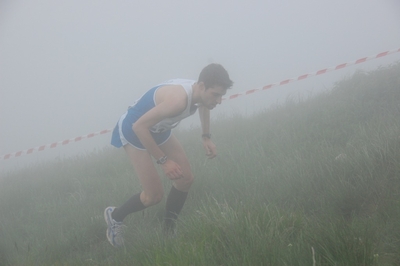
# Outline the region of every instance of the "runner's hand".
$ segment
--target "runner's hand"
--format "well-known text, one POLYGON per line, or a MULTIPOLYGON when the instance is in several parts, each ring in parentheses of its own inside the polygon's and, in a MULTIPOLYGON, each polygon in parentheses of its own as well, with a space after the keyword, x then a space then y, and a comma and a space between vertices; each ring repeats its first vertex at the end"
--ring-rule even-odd
POLYGON ((216 147, 214 143, 209 139, 203 139, 203 146, 206 151, 206 156, 210 159, 211 159, 217 156, 216 147))
POLYGON ((163 164, 161 165, 164 172, 167 176, 168 178, 172 180, 179 179, 183 177, 183 174, 180 166, 175 162, 171 160, 167 159, 167 161, 163 164))

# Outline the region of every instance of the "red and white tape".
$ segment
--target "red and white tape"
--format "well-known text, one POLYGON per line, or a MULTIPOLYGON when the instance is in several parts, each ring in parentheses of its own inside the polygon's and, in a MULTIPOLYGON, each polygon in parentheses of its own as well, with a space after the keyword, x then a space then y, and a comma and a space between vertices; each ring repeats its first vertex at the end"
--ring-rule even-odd
MULTIPOLYGON (((373 59, 377 59, 394 53, 400 52, 400 48, 398 49, 391 50, 384 52, 382 52, 376 55, 372 56, 365 57, 351 62, 339 64, 340 65, 319 70, 315 72, 301 75, 297 77, 288 79, 275 83, 270 84, 259 88, 253 89, 239 93, 231 95, 222 100, 229 100, 237 98, 241 96, 248 95, 258 91, 266 90, 274 87, 288 84, 296 81, 300 81, 313 76, 317 76, 332 71, 342 69, 346 67, 366 62, 373 59)), ((110 132, 114 129, 108 129, 93 133, 82 136, 57 142, 28 149, 12 153, 6 154, 0 157, 0 160, 6 160, 14 157, 18 157, 24 155, 30 154, 37 151, 42 151, 48 148, 54 148, 58 146, 65 145, 71 143, 77 142, 83 139, 105 134, 110 132)))
POLYGON ((288 84, 297 81, 303 80, 309 77, 316 76, 332 71, 342 69, 346 67, 366 62, 373 59, 377 59, 397 52, 400 52, 400 48, 398 49, 392 50, 380 53, 376 55, 362 58, 359 59, 351 62, 345 63, 340 64, 336 66, 322 69, 312 73, 306 74, 301 75, 297 77, 288 79, 275 83, 270 84, 259 88, 253 89, 243 92, 231 95, 229 97, 223 98, 223 100, 227 100, 234 99, 240 96, 248 95, 258 91, 266 90, 274 87, 288 84))
POLYGON ((42 145, 37 147, 19 151, 18 152, 10 153, 0 157, 0 160, 4 160, 9 159, 14 157, 18 157, 24 155, 30 154, 34 152, 46 150, 44 149, 49 148, 54 148, 59 146, 68 144, 76 142, 78 142, 84 139, 88 139, 98 135, 102 135, 110 132, 114 129, 108 129, 93 133, 92 133, 82 136, 57 142, 51 143, 52 144, 42 145))

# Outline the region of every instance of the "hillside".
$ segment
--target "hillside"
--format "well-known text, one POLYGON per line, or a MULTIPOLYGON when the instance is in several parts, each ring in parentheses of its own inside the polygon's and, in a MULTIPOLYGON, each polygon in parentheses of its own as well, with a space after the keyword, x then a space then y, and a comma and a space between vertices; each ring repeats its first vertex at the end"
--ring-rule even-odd
MULTIPOLYGON (((220 154, 213 160, 206 160, 199 138, 199 129, 181 130, 175 132, 188 154, 196 179, 180 219, 178 236, 174 239, 164 239, 160 231, 159 220, 163 212, 165 202, 130 217, 126 222, 126 248, 117 250, 108 245, 102 213, 106 206, 120 204, 128 197, 141 189, 131 166, 122 150, 109 149, 52 163, 45 163, 8 174, 0 189, 0 261, 7 265, 400 265, 400 63, 369 72, 358 72, 354 75, 336 83, 332 90, 309 99, 289 99, 285 104, 259 113, 250 118, 232 114, 212 122, 213 138, 220 154)), ((170 182, 163 177, 165 189, 169 190, 170 182)))

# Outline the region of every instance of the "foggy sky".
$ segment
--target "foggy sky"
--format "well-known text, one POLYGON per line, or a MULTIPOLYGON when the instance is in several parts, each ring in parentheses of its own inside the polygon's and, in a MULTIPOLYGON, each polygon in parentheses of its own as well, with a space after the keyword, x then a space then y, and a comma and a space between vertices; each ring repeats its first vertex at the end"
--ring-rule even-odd
MULTIPOLYGON (((0 108, 1 116, 0 155, 79 136, 113 127, 122 113, 145 91, 158 83, 171 78, 183 78, 196 79, 202 68, 210 62, 221 63, 228 71, 235 84, 230 94, 244 91, 371 55, 388 50, 400 48, 400 2, 395 0, 347 0, 325 1, 318 0, 290 1, 227 1, 204 0, 198 1, 157 0, 151 1, 53 1, 1 0, 0 5, 0 108)), ((297 92, 312 92, 331 87, 333 82, 351 74, 358 69, 370 70, 400 60, 400 53, 318 77, 226 102, 217 108, 221 112, 253 112, 297 92)), ((109 144, 110 134, 95 139, 0 162, 1 168, 47 158, 91 150, 95 147, 101 148, 109 144)))

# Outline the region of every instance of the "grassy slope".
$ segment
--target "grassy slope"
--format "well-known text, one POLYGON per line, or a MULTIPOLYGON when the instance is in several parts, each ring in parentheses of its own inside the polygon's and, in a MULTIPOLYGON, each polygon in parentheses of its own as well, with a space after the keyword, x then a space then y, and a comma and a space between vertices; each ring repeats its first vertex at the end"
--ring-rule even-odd
MULTIPOLYGON (((163 209, 161 204, 129 217, 126 221, 126 248, 118 250, 111 248, 105 238, 105 226, 102 216, 103 209, 109 205, 119 205, 132 194, 140 190, 140 186, 122 150, 109 149, 88 155, 35 166, 7 175, 0 189, 0 263, 15 265, 213 265, 312 265, 314 260, 319 265, 399 265, 400 259, 400 64, 367 73, 359 72, 349 79, 339 82, 331 92, 303 101, 289 101, 283 106, 257 114, 250 119, 235 115, 218 120, 213 125, 213 135, 220 154, 215 160, 206 161, 198 138, 199 129, 177 132, 190 158, 196 181, 181 216, 178 238, 165 240, 160 233, 159 222, 163 209)), ((169 190, 170 182, 164 178, 165 188, 169 190)))

